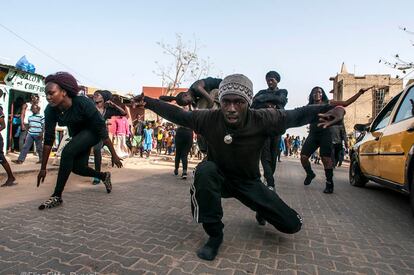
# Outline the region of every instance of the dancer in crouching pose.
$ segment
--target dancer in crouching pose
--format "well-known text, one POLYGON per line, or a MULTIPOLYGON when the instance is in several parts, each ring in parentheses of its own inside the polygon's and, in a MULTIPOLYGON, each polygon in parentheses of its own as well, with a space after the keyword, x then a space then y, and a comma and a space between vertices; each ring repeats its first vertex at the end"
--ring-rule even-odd
POLYGON ((254 211, 259 213, 263 218, 277 229, 285 233, 294 233, 300 231, 302 224, 302 220, 299 214, 287 205, 283 201, 275 192, 268 189, 260 180, 259 162, 261 149, 267 137, 283 133, 287 128, 299 126, 318 121, 318 113, 320 118, 320 125, 324 128, 341 121, 345 112, 343 108, 324 105, 307 106, 290 111, 271 109, 252 110, 248 108, 252 104, 253 92, 253 84, 245 75, 235 74, 226 77, 221 83, 219 89, 219 97, 221 108, 216 110, 185 111, 178 107, 164 102, 141 95, 135 98, 142 105, 170 121, 191 129, 205 137, 209 149, 207 159, 199 164, 196 169, 194 181, 190 189, 193 217, 198 223, 202 223, 203 227, 209 238, 205 245, 197 251, 198 258, 212 261, 216 256, 223 239, 223 211, 220 198, 234 197, 254 211))
POLYGON ((44 181, 46 174, 46 167, 55 137, 55 132, 56 124, 67 127, 72 138, 64 148, 61 157, 56 186, 51 198, 46 201, 39 206, 39 210, 56 207, 62 203, 62 194, 66 183, 71 172, 87 177, 96 177, 103 181, 108 193, 112 191, 111 178, 110 172, 98 172, 88 166, 89 155, 92 147, 102 140, 104 145, 108 147, 112 155, 112 164, 122 168, 122 163, 117 155, 109 138, 105 123, 102 117, 91 100, 83 96, 78 96, 79 87, 75 78, 67 72, 58 72, 58 73, 47 76, 45 80, 46 88, 46 96, 49 103, 45 110, 45 131, 43 153, 41 168, 37 178, 37 187, 44 181))

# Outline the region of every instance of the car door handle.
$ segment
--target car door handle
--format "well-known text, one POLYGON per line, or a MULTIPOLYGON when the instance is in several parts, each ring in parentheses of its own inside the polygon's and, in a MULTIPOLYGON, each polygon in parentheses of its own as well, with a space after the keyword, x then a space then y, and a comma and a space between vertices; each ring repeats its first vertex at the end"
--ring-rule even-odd
POLYGON ((405 131, 410 132, 414 132, 414 126, 412 126, 406 129, 408 130, 405 131))
POLYGON ((379 137, 375 137, 374 140, 377 141, 378 141, 380 137, 378 136, 379 137))

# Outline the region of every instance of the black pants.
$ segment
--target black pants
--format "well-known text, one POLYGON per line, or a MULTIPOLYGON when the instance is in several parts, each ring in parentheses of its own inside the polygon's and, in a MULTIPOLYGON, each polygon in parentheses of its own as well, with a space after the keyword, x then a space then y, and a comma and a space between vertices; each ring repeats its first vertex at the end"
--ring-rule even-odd
POLYGON ((94 161, 95 165, 95 169, 98 173, 99 172, 101 171, 102 157, 102 153, 103 143, 104 142, 100 141, 93 147, 94 161))
POLYGON ((332 159, 334 162, 334 167, 336 167, 339 163, 342 164, 342 159, 341 159, 343 155, 343 148, 342 144, 333 144, 332 159))
POLYGON ((62 152, 56 186, 54 191, 53 196, 57 196, 61 197, 66 183, 71 172, 82 176, 89 177, 95 177, 104 180, 106 175, 104 173, 98 172, 88 166, 89 155, 92 147, 100 141, 97 135, 89 130, 84 130, 72 137, 71 141, 66 145, 62 152))
POLYGON ((280 162, 281 160, 281 150, 279 149, 276 154, 276 160, 280 162))
POLYGON ((182 127, 178 127, 176 133, 175 142, 176 146, 175 159, 175 169, 179 168, 180 159, 181 160, 183 168, 183 172, 187 172, 188 160, 188 155, 191 149, 193 140, 193 133, 191 129, 186 128, 182 127))
POLYGON ((19 134, 18 136, 17 133, 20 126, 21 128, 20 124, 12 124, 12 141, 13 141, 11 146, 11 150, 14 151, 20 151, 19 142, 19 134), (15 136, 17 135, 17 137, 15 136))
POLYGON ((197 166, 195 174, 195 179, 190 191, 191 197, 192 214, 196 222, 201 223, 220 223, 223 216, 223 211, 221 203, 221 197, 226 198, 233 197, 237 199, 252 210, 259 213, 262 217, 280 231, 286 233, 294 233, 300 231, 302 224, 302 220, 299 214, 284 203, 276 193, 268 189, 259 179, 251 180, 246 179, 240 180, 226 178, 219 170, 216 164, 211 161, 204 161, 197 166))
POLYGON ((275 136, 277 137, 270 137, 266 140, 261 153, 261 163, 263 167, 264 173, 264 177, 266 180, 268 186, 275 187, 274 175, 276 168, 277 160, 277 156, 279 149, 279 145, 278 147, 280 136, 275 136))

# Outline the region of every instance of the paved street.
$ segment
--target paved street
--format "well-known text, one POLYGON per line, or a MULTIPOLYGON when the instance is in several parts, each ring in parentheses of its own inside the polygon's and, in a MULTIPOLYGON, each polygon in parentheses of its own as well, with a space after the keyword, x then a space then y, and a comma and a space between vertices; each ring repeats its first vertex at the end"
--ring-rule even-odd
POLYGON ((414 274, 414 219, 410 211, 408 197, 371 183, 365 188, 351 187, 348 182, 347 168, 340 168, 335 171, 335 192, 332 196, 323 194, 323 171, 320 165, 315 167, 317 177, 309 187, 303 186, 304 173, 298 161, 285 158, 278 168, 277 189, 280 196, 304 217, 304 226, 299 233, 292 235, 280 233, 271 226, 258 226, 252 212, 234 199, 224 200, 225 239, 216 261, 208 262, 199 260, 194 252, 206 240, 201 226, 193 223, 190 214, 189 185, 191 178, 187 182, 172 176, 172 163, 161 161, 156 164, 144 159, 128 160, 124 169, 113 170, 113 193, 107 195, 102 185, 92 186, 88 180, 72 176, 63 197, 64 205, 58 208, 41 212, 37 208, 40 202, 47 198, 53 188, 56 172, 49 173, 43 187, 35 188, 35 174, 21 176, 18 187, 0 189, 0 274, 30 274, 22 272, 36 272, 40 274, 55 270, 61 274, 83 274, 94 272, 101 274, 310 274, 414 274))

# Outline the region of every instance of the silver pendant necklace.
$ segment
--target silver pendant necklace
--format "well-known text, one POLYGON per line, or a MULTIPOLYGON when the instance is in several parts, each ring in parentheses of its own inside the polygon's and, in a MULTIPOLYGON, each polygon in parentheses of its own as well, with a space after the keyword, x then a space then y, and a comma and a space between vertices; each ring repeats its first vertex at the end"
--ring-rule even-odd
POLYGON ((224 136, 224 143, 229 144, 231 144, 233 140, 232 135, 230 134, 228 134, 224 136))

